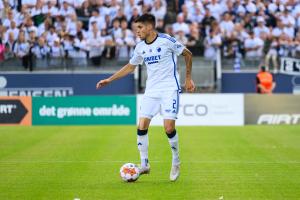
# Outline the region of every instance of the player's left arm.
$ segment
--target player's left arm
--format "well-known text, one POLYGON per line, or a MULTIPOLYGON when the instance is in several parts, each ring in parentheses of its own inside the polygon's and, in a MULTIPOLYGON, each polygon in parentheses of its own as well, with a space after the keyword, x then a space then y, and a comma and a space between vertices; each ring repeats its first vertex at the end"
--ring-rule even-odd
POLYGON ((186 74, 185 85, 185 89, 189 92, 194 92, 195 90, 195 85, 193 81, 191 76, 192 68, 192 53, 186 48, 184 48, 182 52, 183 57, 184 55, 186 66, 186 74))

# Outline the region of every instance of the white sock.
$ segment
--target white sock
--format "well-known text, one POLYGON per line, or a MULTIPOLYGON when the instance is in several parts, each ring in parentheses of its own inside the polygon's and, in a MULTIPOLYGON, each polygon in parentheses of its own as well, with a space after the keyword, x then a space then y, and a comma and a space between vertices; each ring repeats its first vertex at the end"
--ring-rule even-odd
POLYGON ((178 135, 175 130, 173 133, 169 134, 167 134, 169 138, 167 139, 169 139, 169 143, 171 147, 172 153, 172 165, 178 165, 180 164, 179 155, 179 150, 178 139, 179 141, 178 135), (174 136, 170 138, 169 136, 174 136), (175 136, 174 134, 175 132, 175 136))
POLYGON ((148 164, 148 146, 149 144, 147 130, 138 130, 137 141, 138 148, 140 152, 141 166, 142 167, 146 167, 148 164))

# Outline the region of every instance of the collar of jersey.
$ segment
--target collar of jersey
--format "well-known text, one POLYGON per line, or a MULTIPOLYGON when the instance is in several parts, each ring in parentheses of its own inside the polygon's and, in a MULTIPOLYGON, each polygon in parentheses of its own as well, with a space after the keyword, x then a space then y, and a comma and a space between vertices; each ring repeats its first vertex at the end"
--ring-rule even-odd
POLYGON ((148 43, 145 38, 144 42, 145 40, 145 44, 149 45, 155 42, 158 37, 158 32, 154 40, 148 43))

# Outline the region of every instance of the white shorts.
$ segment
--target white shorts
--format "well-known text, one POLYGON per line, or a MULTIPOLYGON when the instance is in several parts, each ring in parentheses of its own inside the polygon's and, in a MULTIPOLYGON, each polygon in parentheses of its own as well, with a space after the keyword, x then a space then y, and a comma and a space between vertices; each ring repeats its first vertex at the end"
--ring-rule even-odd
POLYGON ((176 91, 161 91, 150 93, 145 94, 140 104, 140 113, 139 117, 141 118, 145 118, 152 119, 157 113, 161 112, 162 115, 164 119, 169 119, 176 120, 179 108, 179 91, 175 90, 176 91))

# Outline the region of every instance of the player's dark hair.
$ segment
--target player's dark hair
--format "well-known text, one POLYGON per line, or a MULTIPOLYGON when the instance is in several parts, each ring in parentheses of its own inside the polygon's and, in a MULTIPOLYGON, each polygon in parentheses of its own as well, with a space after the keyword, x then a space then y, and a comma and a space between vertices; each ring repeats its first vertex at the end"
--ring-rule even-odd
POLYGON ((144 24, 147 23, 154 25, 152 26, 155 27, 155 16, 151 14, 145 13, 147 14, 144 14, 137 18, 135 21, 137 23, 139 22, 144 24))

